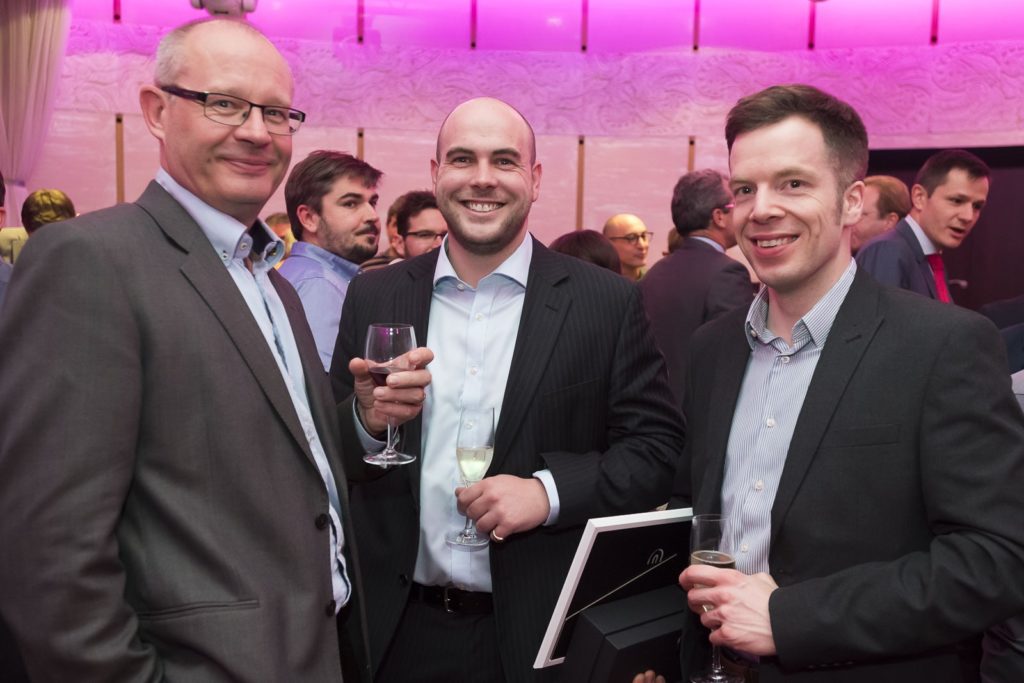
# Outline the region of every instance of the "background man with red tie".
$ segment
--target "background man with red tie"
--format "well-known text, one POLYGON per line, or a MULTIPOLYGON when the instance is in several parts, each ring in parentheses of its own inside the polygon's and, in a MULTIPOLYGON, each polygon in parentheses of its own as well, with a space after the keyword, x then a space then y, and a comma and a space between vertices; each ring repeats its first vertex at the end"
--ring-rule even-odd
POLYGON ((919 171, 911 192, 912 208, 909 215, 899 222, 894 229, 872 240, 856 254, 858 265, 884 284, 907 289, 944 302, 951 302, 941 255, 942 249, 954 249, 960 246, 977 222, 988 196, 990 171, 987 165, 975 155, 963 150, 943 150, 930 157, 919 171))

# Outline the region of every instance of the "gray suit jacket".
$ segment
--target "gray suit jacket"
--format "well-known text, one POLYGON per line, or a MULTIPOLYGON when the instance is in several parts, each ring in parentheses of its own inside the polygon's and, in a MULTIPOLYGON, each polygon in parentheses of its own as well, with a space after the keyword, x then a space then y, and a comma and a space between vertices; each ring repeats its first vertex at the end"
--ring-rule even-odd
POLYGON ((676 251, 657 262, 639 283, 644 299, 644 306, 651 323, 656 342, 666 361, 670 385, 681 406, 690 338, 696 329, 708 321, 736 308, 749 307, 753 297, 753 289, 748 271, 744 265, 717 250, 701 240, 685 238, 676 251))
POLYGON ((856 258, 858 267, 869 273, 882 284, 909 290, 937 300, 938 296, 933 273, 920 245, 909 224, 904 219, 899 222, 893 230, 887 231, 873 239, 858 251, 856 258))
MULTIPOLYGON (((1007 482, 1024 482, 1024 417, 1012 394, 1000 342, 991 323, 974 313, 881 286, 859 271, 831 330, 800 411, 771 513, 770 572, 781 587, 771 595, 770 615, 778 656, 762 659, 761 682, 795 680, 819 683, 960 682, 961 674, 957 643, 1024 609, 1024 524, 1024 490, 1007 482)), ((744 333, 742 312, 738 311, 707 324, 695 335, 686 404, 687 440, 685 456, 695 514, 720 511, 723 468, 736 402, 751 351, 744 333)), ((706 633, 697 633, 688 642, 706 643, 706 633)))
MULTIPOLYGON (((531 667, 587 518, 649 510, 666 501, 682 443, 681 418, 670 399, 662 363, 645 318, 637 288, 609 271, 551 251, 535 240, 523 309, 497 430, 494 457, 488 473, 527 477, 544 468, 551 470, 561 502, 558 524, 511 536, 505 543, 491 546, 490 557, 495 618, 506 681, 552 680, 559 672, 531 667)), ((360 521, 357 529, 366 571, 370 644, 376 666, 387 650, 407 601, 417 556, 421 459, 375 479, 354 485, 351 504, 360 521)), ((417 258, 362 274, 353 280, 345 301, 340 332, 331 372, 337 396, 346 396, 353 390, 347 361, 363 354, 367 324, 384 320, 413 323, 419 342, 426 343, 437 250, 417 258)), ((405 426, 404 447, 418 454, 422 438, 419 418, 405 426)), ((358 475, 360 462, 349 462, 349 475, 358 475)))
MULTIPOLYGON (((31 679, 86 681, 337 681, 342 673, 328 559, 327 494, 272 353, 227 270, 194 220, 158 185, 152 182, 138 202, 92 213, 37 233, 22 252, 0 324, 0 345, 7 358, 0 381, 0 610, 17 641, 31 679)), ((327 453, 337 457, 339 437, 334 404, 299 299, 275 272, 271 275, 294 328, 318 433, 327 453)), ((357 579, 352 528, 341 485, 350 575, 357 579)), ((347 623, 361 630, 358 605, 347 623)), ((335 475, 344 483, 340 458, 334 457, 335 475)))

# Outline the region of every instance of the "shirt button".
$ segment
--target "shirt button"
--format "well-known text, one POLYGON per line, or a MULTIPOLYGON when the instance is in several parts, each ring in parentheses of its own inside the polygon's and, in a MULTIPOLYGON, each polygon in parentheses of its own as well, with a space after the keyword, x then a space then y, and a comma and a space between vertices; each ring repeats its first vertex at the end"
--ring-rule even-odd
POLYGON ((765 423, 767 427, 772 428, 776 425, 776 422, 774 418, 768 418, 765 423))
POLYGON ((754 485, 754 489, 757 491, 762 491, 764 488, 764 484, 762 480, 758 480, 754 485))
POLYGON ((480 313, 478 313, 475 317, 475 318, 477 321, 481 321, 484 319, 484 315, 480 313))
POLYGON ((328 526, 329 520, 329 516, 325 513, 320 513, 315 519, 315 525, 318 530, 323 530, 328 526))
POLYGON ((757 338, 758 336, 758 332, 757 334, 756 330, 751 329, 750 331, 750 335, 754 338, 757 338))
POLYGON ((460 283, 461 284, 457 284, 456 287, 458 291, 463 291, 465 290, 465 286, 464 285, 460 283))
POLYGON ((475 367, 471 367, 469 371, 471 375, 476 375, 478 371, 478 368, 474 366, 475 367))
POLYGON ((743 543, 740 547, 741 552, 746 553, 748 552, 748 544, 743 543))
POLYGON ((781 359, 781 363, 785 364, 789 364, 790 360, 790 356, 782 356, 781 359))

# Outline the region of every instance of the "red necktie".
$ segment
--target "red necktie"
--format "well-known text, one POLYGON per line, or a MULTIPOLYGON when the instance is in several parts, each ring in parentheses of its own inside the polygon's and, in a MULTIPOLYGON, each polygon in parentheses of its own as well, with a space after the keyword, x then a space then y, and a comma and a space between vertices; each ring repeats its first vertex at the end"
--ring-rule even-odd
POLYGON ((937 291, 939 300, 946 303, 953 303, 946 282, 944 265, 940 253, 927 254, 927 259, 931 268, 937 291))

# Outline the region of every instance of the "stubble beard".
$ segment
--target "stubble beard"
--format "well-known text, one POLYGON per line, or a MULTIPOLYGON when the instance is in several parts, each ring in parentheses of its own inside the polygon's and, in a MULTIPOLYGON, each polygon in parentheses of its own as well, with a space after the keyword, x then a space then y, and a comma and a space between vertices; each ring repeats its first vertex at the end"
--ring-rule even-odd
POLYGON ((493 234, 486 237, 477 236, 472 230, 466 229, 452 205, 456 203, 452 199, 444 202, 439 201, 439 209, 447 223, 450 237, 469 253, 479 256, 489 256, 499 253, 509 245, 520 233, 525 223, 529 211, 529 207, 518 209, 509 214, 501 223, 498 230, 493 234))

